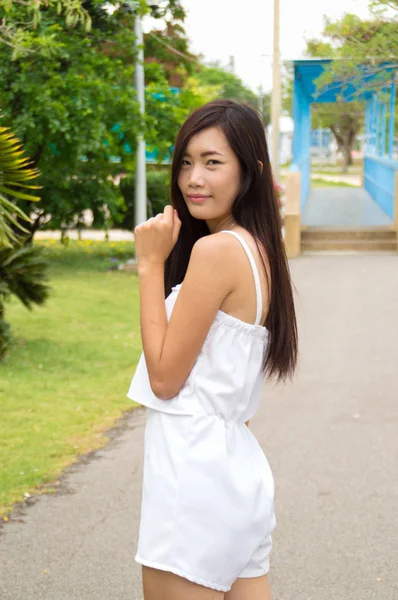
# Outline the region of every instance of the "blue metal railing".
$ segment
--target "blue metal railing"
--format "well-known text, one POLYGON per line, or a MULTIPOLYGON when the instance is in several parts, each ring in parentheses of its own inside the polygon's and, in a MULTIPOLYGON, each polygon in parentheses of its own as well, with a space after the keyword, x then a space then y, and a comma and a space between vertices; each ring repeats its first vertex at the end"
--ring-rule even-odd
POLYGON ((398 169, 398 162, 389 159, 367 154, 364 158, 364 187, 379 206, 391 219, 394 219, 395 205, 395 174, 398 169))

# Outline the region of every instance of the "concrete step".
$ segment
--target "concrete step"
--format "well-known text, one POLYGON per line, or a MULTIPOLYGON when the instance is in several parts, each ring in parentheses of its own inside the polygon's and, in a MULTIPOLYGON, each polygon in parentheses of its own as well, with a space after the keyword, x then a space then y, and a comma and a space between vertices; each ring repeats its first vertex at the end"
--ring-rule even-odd
POLYGON ((302 241, 301 248, 301 252, 328 251, 356 251, 360 252, 377 251, 398 251, 398 245, 396 240, 384 239, 378 240, 380 239, 307 239, 302 241))
POLYGON ((345 240, 351 242, 356 240, 361 241, 385 241, 396 242, 397 238, 397 233, 394 231, 385 227, 359 228, 333 228, 309 227, 302 230, 301 238, 303 242, 310 241, 341 241, 345 240))

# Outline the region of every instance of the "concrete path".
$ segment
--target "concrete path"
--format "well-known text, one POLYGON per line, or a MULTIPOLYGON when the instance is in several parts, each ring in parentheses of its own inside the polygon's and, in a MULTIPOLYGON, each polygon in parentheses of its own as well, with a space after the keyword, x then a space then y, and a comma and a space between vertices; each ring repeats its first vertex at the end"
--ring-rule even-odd
POLYGON ((308 226, 335 227, 359 227, 393 225, 393 221, 374 201, 365 189, 361 188, 321 188, 317 189, 312 189, 302 215, 302 224, 308 226))
MULTIPOLYGON (((298 291, 297 304, 300 334, 300 367, 294 383, 276 387, 268 386, 261 409, 251 425, 267 455, 275 475, 277 523, 270 576, 274 600, 398 600, 398 342, 398 256, 353 255, 302 257, 291 262, 292 275, 298 291)), ((106 448, 86 457, 64 475, 56 495, 44 497, 17 512, 0 532, 0 600, 141 600, 140 569, 134 562, 140 506, 141 470, 145 412, 141 409, 130 414, 111 435, 112 439, 106 448)))

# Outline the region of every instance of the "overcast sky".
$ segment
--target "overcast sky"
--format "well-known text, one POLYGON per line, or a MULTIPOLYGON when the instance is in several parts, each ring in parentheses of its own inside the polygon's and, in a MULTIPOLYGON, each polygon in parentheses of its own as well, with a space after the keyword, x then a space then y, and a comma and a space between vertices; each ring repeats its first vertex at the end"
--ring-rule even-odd
MULTIPOLYGON (((272 86, 271 64, 273 25, 273 0, 180 0, 187 12, 185 27, 187 34, 191 41, 192 52, 203 54, 206 60, 219 60, 222 64, 228 65, 230 55, 235 57, 235 72, 252 91, 257 91, 260 83, 265 91, 269 91, 272 86)), ((305 39, 311 37, 319 37, 323 29, 323 14, 335 20, 346 12, 350 12, 364 18, 368 15, 368 0, 280 0, 281 10, 281 48, 282 58, 289 59, 302 58, 305 47, 305 39)))

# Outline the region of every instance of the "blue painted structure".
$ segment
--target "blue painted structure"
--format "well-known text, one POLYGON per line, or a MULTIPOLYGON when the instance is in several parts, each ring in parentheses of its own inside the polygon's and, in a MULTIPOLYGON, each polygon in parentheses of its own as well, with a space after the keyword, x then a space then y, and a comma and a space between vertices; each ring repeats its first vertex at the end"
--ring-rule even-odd
POLYGON ((378 206, 391 218, 394 218, 395 174, 398 169, 398 161, 393 158, 394 139, 395 87, 394 79, 396 68, 386 64, 376 75, 371 68, 365 65, 361 68, 361 76, 359 82, 357 78, 348 83, 336 81, 319 91, 316 86, 316 80, 330 65, 332 61, 327 59, 294 60, 293 118, 294 125, 292 170, 300 170, 302 178, 301 201, 302 213, 308 199, 310 188, 311 164, 310 154, 311 142, 311 104, 320 102, 325 103, 332 103, 338 100, 346 102, 359 101, 366 103, 365 126, 364 186, 378 206), (382 88, 374 92, 368 84, 377 79, 380 81, 382 77, 382 88))
POLYGON ((313 154, 315 150, 316 151, 320 152, 323 151, 328 151, 330 146, 331 138, 331 131, 328 129, 324 129, 318 128, 320 129, 311 129, 311 150, 313 154))
POLYGON ((395 174, 398 169, 398 160, 393 160, 394 138, 395 94, 395 83, 391 82, 384 90, 366 101, 366 115, 364 171, 364 187, 389 217, 394 219, 395 174))

